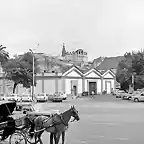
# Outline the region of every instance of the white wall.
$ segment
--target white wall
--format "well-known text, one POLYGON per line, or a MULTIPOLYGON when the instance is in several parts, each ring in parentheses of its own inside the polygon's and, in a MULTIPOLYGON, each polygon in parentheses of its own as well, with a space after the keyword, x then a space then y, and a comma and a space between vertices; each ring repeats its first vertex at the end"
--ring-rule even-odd
POLYGON ((110 81, 111 83, 111 88, 115 89, 114 88, 114 82, 115 84, 114 79, 103 79, 103 91, 106 90, 106 89, 105 85, 106 81, 110 81))
POLYGON ((35 88, 34 86, 34 91, 37 95, 37 93, 42 93, 42 80, 38 80, 36 81, 37 83, 35 88))
POLYGON ((62 80, 63 79, 58 79, 58 92, 62 92, 62 87, 63 89, 62 83, 63 85, 62 80))
POLYGON ((55 80, 53 79, 45 79, 44 82, 44 92, 50 94, 56 93, 55 92, 55 80))
POLYGON ((78 82, 78 91, 76 92, 81 93, 82 93, 82 79, 65 79, 65 91, 67 94, 71 94, 71 80, 77 80, 78 82))

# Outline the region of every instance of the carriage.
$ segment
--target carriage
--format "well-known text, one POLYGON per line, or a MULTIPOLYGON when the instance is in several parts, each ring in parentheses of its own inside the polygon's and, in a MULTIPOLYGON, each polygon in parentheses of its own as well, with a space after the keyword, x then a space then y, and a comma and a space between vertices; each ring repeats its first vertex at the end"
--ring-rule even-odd
POLYGON ((25 118, 25 114, 17 115, 13 115, 13 112, 16 106, 16 102, 14 101, 1 101, 0 104, 0 142, 5 141, 9 136, 9 143, 11 144, 15 143, 14 144, 18 143, 18 141, 20 141, 23 136, 23 140, 24 138, 23 132, 19 131, 23 129, 20 127, 22 124, 23 119, 25 118), (14 135, 20 136, 17 138, 20 140, 13 139, 14 137, 14 135), (6 131, 7 133, 7 134, 5 133, 6 131), (3 136, 6 135, 6 137, 3 136), (14 131, 11 131, 12 130, 14 131))
MULTIPOLYGON (((16 102, 14 101, 0 101, 0 144, 3 141, 7 140, 8 137, 9 139, 9 144, 21 144, 34 143, 32 139, 29 136, 29 127, 25 127, 25 118, 32 118, 36 117, 40 115, 45 115, 45 113, 39 112, 35 112, 33 111, 25 113, 17 113, 19 114, 14 113, 14 111, 17 107, 18 106, 16 102), (13 127, 14 131, 13 129, 12 132, 8 134, 8 136, 3 139, 5 128, 7 132, 8 131, 11 131, 10 127, 13 127), (12 125, 12 120, 15 123, 13 124, 12 125)), ((48 112, 47 111, 47 115, 49 118, 51 114, 48 112)))

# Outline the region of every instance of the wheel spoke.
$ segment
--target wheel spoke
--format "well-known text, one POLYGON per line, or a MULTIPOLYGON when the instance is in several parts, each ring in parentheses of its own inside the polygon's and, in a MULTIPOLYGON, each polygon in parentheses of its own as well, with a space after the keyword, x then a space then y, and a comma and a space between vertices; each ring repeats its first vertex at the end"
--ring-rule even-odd
POLYGON ((10 136, 9 143, 12 144, 27 144, 26 137, 24 136, 22 132, 16 132, 10 136))

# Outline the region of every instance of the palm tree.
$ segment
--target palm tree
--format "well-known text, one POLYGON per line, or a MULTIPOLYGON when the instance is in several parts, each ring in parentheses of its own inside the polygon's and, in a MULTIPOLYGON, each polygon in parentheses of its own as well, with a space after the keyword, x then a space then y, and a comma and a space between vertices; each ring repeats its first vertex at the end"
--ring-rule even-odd
POLYGON ((9 53, 4 50, 5 49, 7 48, 2 45, 0 45, 0 62, 2 66, 5 62, 7 62, 9 58, 9 53))

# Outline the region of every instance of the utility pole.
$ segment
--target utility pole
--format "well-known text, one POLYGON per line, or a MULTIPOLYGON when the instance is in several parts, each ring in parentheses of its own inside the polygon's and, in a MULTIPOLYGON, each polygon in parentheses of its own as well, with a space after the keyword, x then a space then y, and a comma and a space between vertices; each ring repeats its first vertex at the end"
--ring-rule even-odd
POLYGON ((32 74, 33 78, 32 91, 32 101, 34 101, 34 80, 35 82, 34 75, 34 68, 35 70, 34 64, 35 66, 34 59, 35 58, 34 55, 33 50, 31 49, 28 50, 32 53, 33 61, 32 59, 33 63, 33 68, 32 66, 33 71, 32 74))
MULTIPOLYGON (((35 49, 31 50, 33 49, 29 49, 30 53, 31 52, 33 58, 32 62, 33 60, 33 64, 32 68, 33 70, 32 75, 33 79, 32 90, 32 101, 34 101, 34 90, 35 76, 35 72, 34 74, 35 70, 35 58, 33 50, 35 49)), ((39 45, 39 43, 37 46, 38 49, 39 45)))

